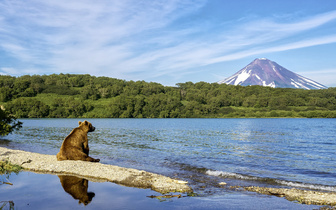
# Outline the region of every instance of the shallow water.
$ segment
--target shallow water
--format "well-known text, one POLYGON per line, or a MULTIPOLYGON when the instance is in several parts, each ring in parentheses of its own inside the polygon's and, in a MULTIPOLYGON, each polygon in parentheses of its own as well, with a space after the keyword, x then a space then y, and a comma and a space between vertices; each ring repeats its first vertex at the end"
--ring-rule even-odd
MULTIPOLYGON (((10 209, 10 205, 15 209, 112 209, 161 209, 165 210, 178 209, 268 209, 312 209, 319 206, 313 206, 303 205, 287 201, 282 198, 260 195, 254 193, 229 191, 214 195, 208 196, 190 197, 174 198, 151 198, 147 196, 159 196, 161 195, 148 189, 142 189, 126 187, 108 182, 100 183, 88 181, 87 187, 80 187, 75 183, 74 190, 70 190, 65 186, 65 182, 61 183, 61 178, 55 175, 42 174, 38 174, 30 172, 21 172, 17 175, 13 174, 7 178, 13 185, 0 184, 0 207, 4 205, 4 209, 10 209), (85 198, 90 193, 90 199, 85 198)), ((83 181, 79 184, 83 184, 84 180, 83 181)))
MULTIPOLYGON (((332 119, 88 119, 96 128, 95 132, 89 133, 90 155, 100 159, 104 163, 145 170, 187 180, 199 195, 214 198, 219 195, 227 195, 227 188, 219 187, 218 183, 224 181, 230 186, 235 185, 249 185, 287 187, 297 187, 318 190, 336 191, 336 170, 334 166, 336 161, 335 147, 336 120, 332 119)), ((24 121, 23 128, 19 131, 6 137, 6 140, 0 140, 0 146, 48 154, 56 154, 63 140, 78 123, 79 119, 29 119, 24 121)))

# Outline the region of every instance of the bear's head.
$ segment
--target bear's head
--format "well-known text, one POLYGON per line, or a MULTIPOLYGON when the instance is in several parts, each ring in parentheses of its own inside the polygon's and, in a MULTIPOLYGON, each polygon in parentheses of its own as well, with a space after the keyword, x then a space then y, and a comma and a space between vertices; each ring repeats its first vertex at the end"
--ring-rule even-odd
POLYGON ((89 122, 85 120, 84 122, 79 121, 79 127, 81 127, 85 129, 86 130, 88 131, 86 132, 93 132, 95 129, 95 127, 89 122))

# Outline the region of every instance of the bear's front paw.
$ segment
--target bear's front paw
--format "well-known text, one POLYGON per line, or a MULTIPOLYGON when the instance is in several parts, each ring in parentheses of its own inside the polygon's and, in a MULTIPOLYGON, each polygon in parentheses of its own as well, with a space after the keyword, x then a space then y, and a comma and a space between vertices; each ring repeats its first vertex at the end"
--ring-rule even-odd
POLYGON ((94 162, 100 162, 100 159, 95 159, 94 162))

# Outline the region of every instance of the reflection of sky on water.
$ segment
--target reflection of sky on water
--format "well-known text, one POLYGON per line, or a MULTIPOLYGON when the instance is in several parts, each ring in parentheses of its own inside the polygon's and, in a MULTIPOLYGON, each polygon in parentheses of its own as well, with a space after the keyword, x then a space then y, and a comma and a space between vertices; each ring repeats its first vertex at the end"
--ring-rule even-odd
POLYGON ((84 204, 79 204, 78 199, 74 199, 70 194, 65 191, 61 184, 59 177, 55 175, 41 174, 37 174, 29 172, 20 172, 18 175, 12 174, 9 179, 13 185, 0 185, 0 201, 13 201, 16 209, 24 209, 28 208, 35 209, 76 209, 80 208, 91 209, 131 209, 138 205, 147 209, 152 205, 151 202, 156 203, 146 197, 156 193, 148 190, 124 187, 109 182, 101 183, 89 182, 89 187, 88 191, 96 194, 91 203, 84 207, 84 204))
POLYGON ((310 209, 314 207, 294 203, 281 198, 258 195, 250 193, 230 191, 223 194, 210 195, 205 197, 188 197, 165 199, 161 200, 147 197, 153 195, 159 196, 159 193, 146 189, 141 189, 121 186, 110 182, 99 183, 89 181, 88 187, 88 191, 96 193, 90 204, 85 206, 81 204, 64 190, 61 184, 58 176, 46 174, 38 174, 30 172, 21 172, 17 175, 13 174, 8 178, 13 185, 8 185, 4 184, 0 185, 0 201, 13 201, 15 209, 86 209, 143 209, 161 209, 165 210, 176 209, 232 209, 236 208, 243 209, 259 209, 263 208, 290 209, 310 209))

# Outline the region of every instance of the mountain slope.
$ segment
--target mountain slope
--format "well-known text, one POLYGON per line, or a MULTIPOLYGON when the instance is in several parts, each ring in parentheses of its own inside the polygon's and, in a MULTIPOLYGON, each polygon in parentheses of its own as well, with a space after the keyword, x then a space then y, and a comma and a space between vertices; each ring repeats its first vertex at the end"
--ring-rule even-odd
POLYGON ((261 59, 256 59, 248 65, 230 77, 217 83, 222 84, 226 84, 246 86, 253 85, 267 86, 275 88, 290 88, 313 89, 324 89, 328 87, 290 71, 276 63, 265 58, 259 58, 261 59))

